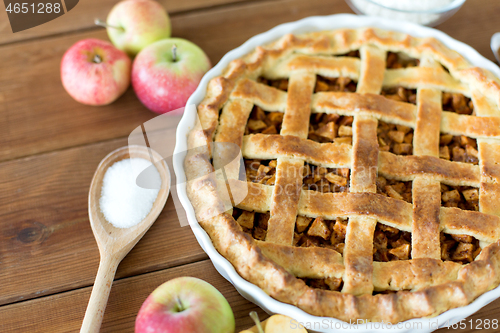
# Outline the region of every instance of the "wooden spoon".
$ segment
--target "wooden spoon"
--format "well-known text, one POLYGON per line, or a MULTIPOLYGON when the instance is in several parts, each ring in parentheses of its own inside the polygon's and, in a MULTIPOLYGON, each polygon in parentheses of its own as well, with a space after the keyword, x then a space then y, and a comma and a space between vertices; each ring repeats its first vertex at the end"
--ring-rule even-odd
POLYGON ((98 166, 91 183, 89 194, 89 217, 91 226, 98 245, 100 256, 100 263, 96 278, 80 332, 99 332, 112 283, 119 263, 143 236, 154 222, 163 209, 169 194, 170 184, 170 173, 167 165, 161 156, 151 149, 143 146, 126 146, 113 151, 104 158, 98 166), (161 177, 162 185, 160 190, 151 210, 144 220, 136 225, 129 228, 117 228, 107 221, 101 211, 99 205, 103 180, 105 174, 108 168, 116 162, 133 157, 137 157, 152 161, 155 165, 161 177))

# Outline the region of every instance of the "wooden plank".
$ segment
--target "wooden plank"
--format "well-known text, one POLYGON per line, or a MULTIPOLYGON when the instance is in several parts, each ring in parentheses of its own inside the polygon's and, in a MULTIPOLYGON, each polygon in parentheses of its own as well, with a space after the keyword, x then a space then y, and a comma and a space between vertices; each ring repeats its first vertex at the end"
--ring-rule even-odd
MULTIPOLYGON (((0 163, 0 259, 0 305, 91 285, 97 271, 99 259, 98 249, 89 224, 87 206, 88 191, 93 174, 98 164, 103 157, 116 148, 127 145, 126 138, 7 162, 0 163)), ((196 241, 189 226, 181 227, 171 198, 169 198, 164 210, 150 230, 118 267, 117 278, 125 277, 205 259, 206 255, 196 241)), ((175 123, 165 137, 166 142, 174 142, 175 123)))
POLYGON ((80 104, 73 100, 63 89, 59 76, 59 63, 65 48, 85 37, 105 37, 103 32, 89 35, 85 34, 64 38, 61 44, 37 42, 33 50, 22 50, 6 51, 7 58, 2 57, 5 61, 0 70, 3 74, 0 78, 0 111, 0 141, 2 145, 0 160, 6 160, 79 145, 127 136, 131 131, 142 123, 154 117, 138 100, 131 87, 120 99, 111 105, 99 107, 93 107, 80 104), (21 66, 19 57, 26 57, 25 66, 21 66), (49 49, 40 50, 44 43, 49 49), (57 55, 53 54, 56 49, 57 55))
POLYGON ((205 50, 214 64, 229 51, 239 46, 254 35, 264 32, 280 24, 298 20, 309 16, 326 15, 341 13, 353 13, 344 0, 312 0, 308 1, 294 0, 281 0, 279 1, 246 3, 236 6, 187 15, 181 20, 175 22, 177 30, 182 37, 190 39, 205 50))
MULTIPOLYGON (((254 325, 247 314, 254 310, 259 313, 259 317, 263 320, 268 316, 265 312, 239 295, 234 287, 217 272, 209 260, 205 260, 191 264, 118 280, 114 282, 104 317, 101 333, 118 332, 122 333, 134 332, 134 326, 135 318, 143 301, 158 286, 164 282, 176 277, 185 276, 192 276, 200 278, 210 283, 224 295, 232 307, 236 321, 236 332, 254 325)), ((3 332, 77 332, 81 324, 90 294, 92 288, 89 287, 0 307, 0 321, 3 332)), ((491 327, 491 320, 497 319, 500 308, 500 300, 496 300, 462 322, 466 329, 456 329, 462 333, 477 332, 477 328, 484 332, 499 332, 491 327), (484 318, 490 320, 489 329, 485 328, 484 318)), ((449 332, 449 329, 444 328, 437 331, 441 333, 449 332)))
MULTIPOLYGON (((105 31, 93 31, 15 45, 0 47, 0 141, 2 145, 0 152, 0 161, 63 148, 126 136, 135 127, 154 116, 140 104, 131 89, 114 104, 103 107, 84 106, 72 100, 62 87, 59 76, 60 59, 67 48, 77 41, 84 38, 107 38, 105 31)), ((228 8, 217 8, 197 13, 190 13, 173 17, 173 24, 176 35, 193 41, 205 50, 214 64, 229 50, 236 47, 255 34, 265 31, 278 24, 298 19, 307 16, 351 11, 343 0, 313 0, 304 2, 300 0, 285 0, 281 1, 246 3, 228 8)), ((477 0, 469 0, 454 17, 439 27, 455 38, 469 44, 491 60, 493 56, 489 50, 489 38, 496 26, 494 15, 483 15, 479 13, 500 11, 500 2, 489 2, 477 0), (481 27, 477 29, 469 29, 476 26, 481 27)))
MULTIPOLYGON (((191 276, 200 278, 210 283, 224 295, 230 304, 235 316, 238 332, 253 325, 248 315, 250 311, 256 310, 262 319, 268 318, 265 312, 239 295, 233 286, 222 277, 215 269, 209 259, 204 261, 119 280, 114 282, 100 332, 134 332, 135 318, 142 304, 148 295, 158 286, 164 282, 179 276, 191 276)), ((3 332, 77 332, 82 322, 88 300, 92 289, 88 287, 51 296, 0 307, 0 323, 3 332)))
POLYGON ((490 47, 490 39, 493 34, 499 30, 497 17, 500 12, 500 1, 468 0, 457 13, 448 20, 434 28, 442 31, 456 39, 467 44, 478 51, 482 55, 486 58, 492 61, 496 61, 490 47))
MULTIPOLYGON (((270 2, 247 4, 242 4, 238 7, 224 8, 217 10, 189 15, 176 22, 176 29, 183 36, 192 40, 203 48, 208 54, 212 60, 219 59, 230 50, 238 46, 251 37, 259 33, 266 31, 279 24, 294 21, 305 17, 319 15, 327 15, 339 13, 353 13, 344 1, 334 0, 312 0, 308 1, 292 0, 282 0, 270 2)), ((498 30, 497 15, 485 15, 485 13, 500 13, 500 1, 468 0, 458 12, 447 21, 436 27, 452 37, 469 45, 474 48, 485 57, 493 61, 494 57, 490 49, 490 36, 498 30)))
MULTIPOLYGON (((39 37, 91 29, 96 29, 94 22, 95 17, 105 20, 112 7, 119 1, 117 0, 86 0, 80 1, 74 9, 60 17, 44 24, 21 32, 13 33, 10 26, 4 4, 0 5, 0 45, 39 37)), ((168 12, 170 16, 174 16, 179 13, 186 11, 198 10, 237 2, 246 0, 186 0, 178 1, 158 0, 168 12)))
MULTIPOLYGON (((61 84, 59 74, 60 60, 65 50, 77 41, 84 38, 96 38, 107 39, 106 31, 94 31, 0 47, 0 139, 2 146, 0 153, 0 161, 114 138, 126 136, 137 126, 155 116, 139 103, 131 88, 117 101, 109 106, 97 107, 85 106, 74 101, 64 90, 61 84)), ((277 4, 270 2, 259 2, 228 8, 218 8, 200 13, 192 13, 173 17, 173 25, 176 36, 186 38, 201 46, 207 53, 214 64, 228 51, 237 46, 256 33, 262 32, 277 24, 297 19, 306 15, 316 15, 324 13, 325 0, 314 0, 307 3, 299 0, 292 0, 277 4)), ((331 1, 337 11, 348 10, 343 0, 331 1)))

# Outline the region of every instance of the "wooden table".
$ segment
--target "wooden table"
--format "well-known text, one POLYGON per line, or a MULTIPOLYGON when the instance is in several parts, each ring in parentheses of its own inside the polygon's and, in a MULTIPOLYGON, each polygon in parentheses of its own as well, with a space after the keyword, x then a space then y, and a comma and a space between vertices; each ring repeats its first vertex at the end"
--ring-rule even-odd
MULTIPOLYGON (((105 18, 115 0, 81 0, 75 9, 61 17, 42 26, 14 34, 10 31, 4 7, 0 7, 0 297, 0 332, 77 332, 81 324, 98 266, 99 254, 87 217, 87 195, 92 176, 100 160, 113 149, 126 145, 128 133, 155 115, 141 105, 131 89, 112 105, 101 107, 84 106, 71 99, 61 85, 59 67, 62 55, 73 43, 84 38, 99 38, 107 40, 106 31, 92 24, 95 17, 105 18)), ((148 294, 160 284, 174 277, 187 275, 203 278, 220 290, 229 301, 236 316, 237 331, 250 326, 249 310, 258 310, 262 319, 268 315, 240 296, 233 287, 216 272, 207 256, 198 245, 189 227, 180 228, 171 199, 151 229, 119 266, 104 318, 102 332, 132 332, 137 311, 148 294)), ((351 12, 343 0, 272 0, 250 1, 224 0, 162 0, 172 19, 173 35, 189 39, 204 49, 214 64, 228 51, 238 46, 253 35, 263 32, 278 24, 309 16, 351 12)), ((489 37, 499 29, 500 1, 482 0, 469 0, 454 17, 437 28, 472 46, 488 59, 493 59, 489 46, 489 37)), ((477 319, 499 319, 500 299, 471 316, 474 326, 461 331, 475 332, 477 319)))

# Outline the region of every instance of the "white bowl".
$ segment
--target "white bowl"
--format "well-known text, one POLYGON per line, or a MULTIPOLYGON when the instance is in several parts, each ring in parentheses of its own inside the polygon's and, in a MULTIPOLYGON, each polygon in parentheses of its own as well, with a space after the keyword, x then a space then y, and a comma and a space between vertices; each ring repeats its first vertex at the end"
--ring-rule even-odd
MULTIPOLYGON (((241 295, 250 301, 256 304, 269 313, 279 313, 287 315, 302 323, 311 325, 316 324, 316 332, 354 332, 358 333, 377 332, 388 328, 367 324, 356 327, 337 319, 313 316, 294 306, 280 302, 272 298, 258 287, 240 277, 229 261, 218 253, 207 234, 197 222, 193 208, 186 194, 186 179, 183 164, 187 148, 187 134, 194 127, 196 116, 196 111, 194 107, 188 107, 185 112, 178 126, 176 136, 176 143, 173 161, 174 171, 177 178, 177 190, 179 198, 186 212, 191 227, 199 244, 208 255, 219 273, 232 283, 241 295)), ((420 37, 435 37, 448 47, 457 51, 473 64, 488 69, 500 78, 500 70, 495 64, 481 56, 478 52, 469 46, 456 40, 437 30, 406 22, 399 22, 395 23, 382 18, 358 16, 349 14, 336 15, 317 17, 310 17, 294 22, 282 24, 264 33, 254 36, 239 47, 227 53, 202 79, 197 89, 189 99, 187 105, 198 105, 204 97, 209 80, 220 75, 232 60, 239 58, 250 52, 256 47, 273 41, 288 33, 298 34, 307 32, 345 28, 375 27, 383 29, 399 31, 420 37)), ((390 332, 431 332, 440 327, 453 324, 469 316, 500 296, 500 287, 479 296, 474 302, 466 306, 450 310, 434 318, 414 319, 402 322, 399 328, 395 323, 390 332)))
POLYGON ((492 51, 497 61, 500 63, 500 32, 496 32, 491 38, 490 44, 491 48, 492 51))
MULTIPOLYGON (((430 9, 413 10, 405 9, 405 4, 402 0, 380 3, 379 1, 367 0, 346 0, 347 4, 358 14, 363 15, 384 17, 393 20, 397 20, 417 23, 429 26, 435 26, 447 20, 459 10, 465 2, 465 0, 455 0, 448 4, 436 8, 434 3, 431 7, 428 2, 423 5, 430 9)), ((412 5, 416 4, 421 0, 412 0, 412 5)))

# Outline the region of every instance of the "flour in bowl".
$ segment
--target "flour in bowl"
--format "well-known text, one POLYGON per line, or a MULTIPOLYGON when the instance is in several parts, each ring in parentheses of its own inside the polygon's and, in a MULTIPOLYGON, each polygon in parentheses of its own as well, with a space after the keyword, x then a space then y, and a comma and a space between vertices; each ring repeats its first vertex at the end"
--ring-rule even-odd
POLYGON ((397 10, 410 11, 428 11, 438 9, 450 4, 455 0, 373 0, 369 1, 363 0, 351 0, 352 2, 363 14, 371 16, 377 16, 418 23, 425 25, 435 21, 439 18, 440 14, 438 13, 413 13, 397 12, 397 10), (394 10, 377 6, 379 5, 396 9, 394 10))

